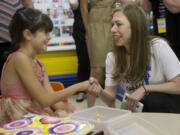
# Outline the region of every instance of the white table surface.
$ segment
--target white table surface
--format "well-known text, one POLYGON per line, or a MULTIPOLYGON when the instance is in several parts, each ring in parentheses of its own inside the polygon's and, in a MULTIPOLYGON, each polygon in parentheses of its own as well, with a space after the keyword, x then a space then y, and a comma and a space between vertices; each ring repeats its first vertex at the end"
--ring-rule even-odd
POLYGON ((133 115, 137 116, 152 123, 155 126, 159 128, 167 133, 167 135, 180 135, 180 114, 164 113, 133 113, 133 115))

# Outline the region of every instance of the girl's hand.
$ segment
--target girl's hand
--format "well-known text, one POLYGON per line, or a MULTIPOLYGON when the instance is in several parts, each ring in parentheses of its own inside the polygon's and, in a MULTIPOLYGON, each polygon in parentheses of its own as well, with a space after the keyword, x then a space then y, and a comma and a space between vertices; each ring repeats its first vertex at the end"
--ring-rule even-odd
POLYGON ((69 102, 67 104, 66 102, 67 110, 68 113, 73 113, 79 109, 77 108, 72 104, 69 102))
POLYGON ((135 111, 136 106, 139 101, 145 96, 145 91, 143 87, 141 87, 136 90, 134 91, 136 92, 134 92, 128 96, 127 102, 128 106, 128 109, 132 111, 135 111))
POLYGON ((57 110, 56 110, 55 114, 59 117, 61 118, 66 117, 68 117, 69 113, 65 110, 59 109, 57 110))
POLYGON ((89 89, 90 85, 91 85, 89 81, 85 81, 78 83, 80 84, 79 87, 78 91, 87 91, 89 89))

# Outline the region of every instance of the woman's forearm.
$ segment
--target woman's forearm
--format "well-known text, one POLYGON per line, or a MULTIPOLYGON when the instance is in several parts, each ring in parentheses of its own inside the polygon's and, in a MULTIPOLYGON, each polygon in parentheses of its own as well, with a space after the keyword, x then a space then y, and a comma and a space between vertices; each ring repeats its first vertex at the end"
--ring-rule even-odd
POLYGON ((166 82, 168 83, 157 84, 145 85, 145 87, 148 93, 149 92, 158 92, 170 94, 180 94, 180 84, 176 82, 166 82))
POLYGON ((101 100, 107 105, 110 107, 114 107, 115 99, 115 97, 114 97, 105 90, 102 90, 102 91, 99 96, 100 96, 101 100))

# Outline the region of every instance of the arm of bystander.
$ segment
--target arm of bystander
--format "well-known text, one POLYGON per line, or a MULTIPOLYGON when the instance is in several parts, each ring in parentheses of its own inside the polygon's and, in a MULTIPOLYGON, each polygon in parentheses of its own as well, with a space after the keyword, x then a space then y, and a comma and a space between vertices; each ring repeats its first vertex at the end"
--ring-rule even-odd
POLYGON ((34 6, 32 0, 20 0, 23 6, 29 8, 34 8, 34 6))

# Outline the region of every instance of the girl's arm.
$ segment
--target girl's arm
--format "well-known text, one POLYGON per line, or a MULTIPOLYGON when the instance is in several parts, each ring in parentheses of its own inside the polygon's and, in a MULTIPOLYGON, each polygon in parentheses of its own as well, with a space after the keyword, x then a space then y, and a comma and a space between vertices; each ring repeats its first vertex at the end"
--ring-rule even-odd
POLYGON ((44 75, 43 86, 49 93, 53 93, 54 91, 52 87, 48 78, 47 71, 45 69, 44 75))
POLYGON ((180 1, 178 0, 163 0, 164 4, 169 11, 176 14, 176 13, 180 13, 180 1))
POLYGON ((80 0, 80 8, 83 21, 86 31, 87 29, 87 27, 89 19, 88 6, 88 0, 80 0))
POLYGON ((23 6, 29 8, 34 8, 34 6, 32 0, 20 0, 23 6))
MULTIPOLYGON (((55 92, 52 87, 49 81, 48 76, 46 71, 44 74, 44 76, 43 87, 50 93, 55 93, 55 92)), ((60 101, 50 106, 54 109, 52 110, 56 110, 60 108, 61 106, 61 109, 65 109, 63 103, 62 105, 62 101, 60 101)))
POLYGON ((54 104, 63 99, 64 99, 78 91, 82 91, 88 89, 90 85, 88 81, 84 81, 84 82, 73 85, 61 91, 50 93, 46 92, 45 88, 43 88, 43 87, 37 78, 33 70, 32 64, 30 58, 21 53, 18 53, 15 57, 15 61, 14 63, 15 69, 17 73, 20 80, 21 80, 25 87, 32 97, 34 99, 41 105, 44 107, 46 107, 54 104))
MULTIPOLYGON (((73 110, 77 109, 72 105, 69 103, 64 103, 61 99, 60 101, 50 106, 54 109, 52 110, 56 110, 55 111, 59 109, 62 110, 66 110, 68 112, 73 112, 73 110)), ((55 92, 56 94, 57 90, 56 93, 53 89, 49 81, 48 76, 46 71, 44 74, 44 78, 43 87, 50 93, 54 93, 55 92)))

